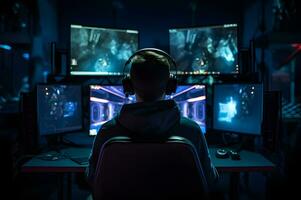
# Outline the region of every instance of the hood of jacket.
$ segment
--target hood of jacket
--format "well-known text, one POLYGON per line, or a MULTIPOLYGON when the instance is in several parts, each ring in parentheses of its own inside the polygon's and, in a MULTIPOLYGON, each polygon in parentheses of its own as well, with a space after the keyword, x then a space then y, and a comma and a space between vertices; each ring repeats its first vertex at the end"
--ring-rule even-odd
POLYGON ((131 104, 127 104, 123 106, 117 119, 121 126, 122 126, 132 133, 130 134, 137 136, 141 138, 145 138, 168 137, 172 128, 180 121, 180 112, 175 101, 173 100, 161 100, 163 101, 149 102, 144 102, 131 104))

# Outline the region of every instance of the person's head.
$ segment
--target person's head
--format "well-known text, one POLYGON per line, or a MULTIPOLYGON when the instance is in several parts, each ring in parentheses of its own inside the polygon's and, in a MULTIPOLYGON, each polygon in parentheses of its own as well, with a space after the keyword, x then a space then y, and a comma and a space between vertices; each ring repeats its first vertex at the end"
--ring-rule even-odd
POLYGON ((131 59, 130 73, 130 77, 129 81, 134 93, 135 93, 138 102, 147 101, 155 101, 163 99, 166 93, 170 93, 170 91, 174 91, 176 87, 176 78, 170 78, 170 69, 174 63, 174 61, 170 58, 168 54, 160 50, 152 49, 145 49, 134 54, 134 55, 131 59))

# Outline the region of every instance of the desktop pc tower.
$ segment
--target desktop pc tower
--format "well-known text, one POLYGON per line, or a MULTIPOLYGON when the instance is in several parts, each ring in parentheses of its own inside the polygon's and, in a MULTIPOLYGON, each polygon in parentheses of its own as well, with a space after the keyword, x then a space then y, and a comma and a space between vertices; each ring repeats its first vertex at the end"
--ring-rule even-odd
POLYGON ((21 132, 22 146, 24 153, 28 154, 37 153, 38 151, 38 135, 36 126, 37 118, 36 113, 35 96, 34 92, 30 92, 28 93, 21 93, 20 100, 21 120, 22 127, 21 132))
POLYGON ((282 121, 281 104, 281 92, 279 91, 269 91, 264 93, 264 102, 263 123, 263 129, 262 131, 263 145, 266 150, 271 152, 275 152, 277 148, 279 139, 281 132, 282 121))

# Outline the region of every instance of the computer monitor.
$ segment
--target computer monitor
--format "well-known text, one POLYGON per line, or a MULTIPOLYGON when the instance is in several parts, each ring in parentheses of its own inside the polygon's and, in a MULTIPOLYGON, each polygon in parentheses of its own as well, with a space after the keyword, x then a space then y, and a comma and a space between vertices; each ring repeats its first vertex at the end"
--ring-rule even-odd
POLYGON ((119 85, 120 86, 102 85, 90 85, 90 126, 89 135, 96 135, 103 124, 115 117, 120 111, 122 107, 125 103, 133 103, 137 101, 134 95, 126 97, 123 92, 123 87, 119 85))
POLYGON ((261 134, 261 130, 263 115, 263 89, 262 84, 245 84, 218 84, 214 85, 213 96, 213 129, 225 132, 236 133, 242 133, 246 134, 259 135, 261 134))
POLYGON ((202 27, 169 29, 170 49, 170 55, 175 59, 177 66, 179 75, 204 75, 208 74, 212 75, 225 74, 239 74, 237 36, 238 35, 237 24, 227 24, 223 25, 202 27))
MULTIPOLYGON (((125 97, 122 86, 112 86, 90 85, 90 128, 89 135, 96 135, 103 124, 110 120, 118 114, 124 104, 131 103, 135 103, 136 99, 134 95, 133 96, 125 97)), ((166 99, 174 99, 178 105, 182 115, 191 119, 197 122, 205 135, 206 129, 206 89, 204 85, 179 85, 177 89, 176 93, 172 95, 166 96, 166 99)))
POLYGON ((204 135, 206 132, 206 89, 205 85, 179 85, 177 88, 176 93, 173 94, 169 96, 166 96, 166 99, 174 99, 176 102, 180 110, 182 116, 186 117, 194 121, 199 125, 204 135))
POLYGON ((37 115, 38 131, 41 136, 46 135, 55 134, 73 131, 82 129, 82 108, 81 85, 68 85, 50 84, 44 85, 37 85, 37 115))
POLYGON ((73 75, 122 75, 123 71, 123 67, 128 58, 135 52, 138 50, 138 31, 136 30, 115 29, 91 27, 78 25, 71 25, 71 31, 70 70, 70 74, 73 75))

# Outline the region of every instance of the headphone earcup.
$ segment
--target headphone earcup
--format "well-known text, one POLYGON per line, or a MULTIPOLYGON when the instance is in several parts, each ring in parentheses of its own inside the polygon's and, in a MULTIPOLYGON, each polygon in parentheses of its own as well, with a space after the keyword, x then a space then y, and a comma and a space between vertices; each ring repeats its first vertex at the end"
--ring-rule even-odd
POLYGON ((132 83, 130 77, 126 76, 128 77, 125 77, 122 81, 123 88, 124 94, 129 95, 134 95, 135 93, 134 89, 132 85, 132 83))
POLYGON ((177 79, 174 77, 170 77, 167 83, 165 94, 167 95, 171 95, 171 94, 176 92, 177 86, 177 79))

